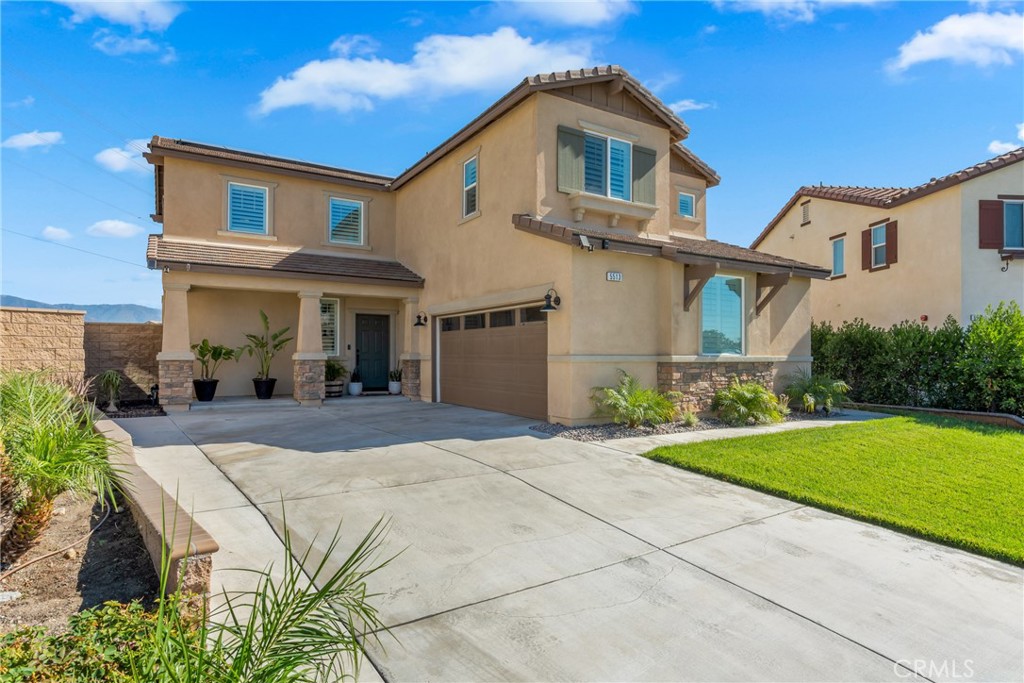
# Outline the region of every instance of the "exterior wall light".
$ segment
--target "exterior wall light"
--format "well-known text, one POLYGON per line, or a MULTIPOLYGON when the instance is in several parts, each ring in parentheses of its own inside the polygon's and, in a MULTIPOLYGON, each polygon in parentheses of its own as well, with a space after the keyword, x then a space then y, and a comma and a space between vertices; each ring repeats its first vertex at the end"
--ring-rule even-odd
POLYGON ((544 305, 540 308, 540 312, 545 313, 553 312, 558 310, 558 306, 562 303, 560 298, 555 289, 549 289, 544 298, 544 305))
POLYGON ((412 325, 415 327, 422 327, 426 326, 428 318, 427 314, 421 311, 416 315, 416 322, 412 325))

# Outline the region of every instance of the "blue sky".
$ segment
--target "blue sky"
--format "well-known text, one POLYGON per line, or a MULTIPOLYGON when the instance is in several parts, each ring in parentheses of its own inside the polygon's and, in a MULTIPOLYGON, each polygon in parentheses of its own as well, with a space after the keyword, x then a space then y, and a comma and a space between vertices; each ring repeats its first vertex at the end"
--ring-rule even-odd
POLYGON ((138 154, 141 140, 160 134, 395 175, 455 131, 528 74, 594 64, 620 63, 680 113, 692 130, 687 144, 720 173, 724 181, 708 195, 709 236, 746 246, 801 184, 913 185, 983 160, 1023 143, 1024 132, 1024 3, 882 2, 867 0, 805 0, 635 3, 604 0, 529 3, 506 1, 484 3, 2 2, 2 89, 0 93, 0 172, 2 176, 2 292, 46 302, 160 304, 159 274, 144 269, 145 235, 161 228, 148 219, 153 207, 151 171, 138 154))

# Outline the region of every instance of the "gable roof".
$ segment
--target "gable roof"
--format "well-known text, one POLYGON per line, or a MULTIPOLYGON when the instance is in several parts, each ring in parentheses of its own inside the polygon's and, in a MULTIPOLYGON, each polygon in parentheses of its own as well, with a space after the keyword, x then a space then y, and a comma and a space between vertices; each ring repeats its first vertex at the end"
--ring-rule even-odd
MULTIPOLYGON (((677 143, 689 136, 689 128, 678 116, 623 68, 615 65, 533 75, 526 78, 487 109, 395 178, 269 155, 154 135, 150 143, 151 153, 145 156, 151 162, 162 154, 179 157, 205 159, 228 165, 269 168, 286 174, 293 174, 377 189, 396 190, 442 158, 449 152, 498 119, 534 93, 579 85, 616 81, 620 82, 623 89, 647 107, 655 117, 668 128, 673 141, 677 143)), ((679 143, 672 148, 707 179, 709 186, 717 185, 721 178, 709 166, 679 143)))
POLYGON ((751 248, 756 249, 772 230, 802 197, 825 199, 861 205, 888 208, 899 206, 922 197, 948 188, 1024 160, 1024 146, 958 171, 910 188, 881 188, 846 186, 805 186, 800 188, 752 243, 751 248))

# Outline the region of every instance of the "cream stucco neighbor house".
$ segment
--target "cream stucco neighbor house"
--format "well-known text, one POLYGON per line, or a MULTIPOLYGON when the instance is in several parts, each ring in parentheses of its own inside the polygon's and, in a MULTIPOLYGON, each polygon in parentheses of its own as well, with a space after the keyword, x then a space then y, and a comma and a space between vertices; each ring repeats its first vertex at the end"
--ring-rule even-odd
MULTIPOLYGON (((591 388, 616 383, 619 367, 662 389, 681 389, 692 407, 706 408, 714 389, 734 374, 771 383, 778 372, 810 363, 810 280, 829 275, 822 267, 706 239, 706 193, 720 181, 712 169, 681 144, 690 132, 684 122, 624 70, 613 66, 529 77, 446 141, 395 178, 154 136, 147 157, 156 168, 156 219, 164 232, 149 237, 149 267, 163 270, 164 339, 159 359, 161 400, 169 409, 189 406, 194 362, 189 345, 207 336, 215 343, 238 345, 259 326, 258 310, 266 310, 273 328, 290 325, 297 340, 273 361, 279 390, 308 405, 322 401, 325 358, 334 357, 359 370, 366 390, 384 389, 389 368, 403 368, 403 392, 412 398, 465 405, 565 423, 592 421, 591 388)), ((222 368, 219 395, 252 395, 253 363, 244 361, 222 368)))
POLYGON ((831 275, 812 286, 812 318, 837 324, 860 317, 870 324, 887 327, 905 320, 920 320, 938 326, 950 315, 964 324, 988 306, 1011 300, 1024 304, 1024 146, 995 158, 911 188, 812 186, 800 188, 752 244, 752 249, 831 266, 831 275))

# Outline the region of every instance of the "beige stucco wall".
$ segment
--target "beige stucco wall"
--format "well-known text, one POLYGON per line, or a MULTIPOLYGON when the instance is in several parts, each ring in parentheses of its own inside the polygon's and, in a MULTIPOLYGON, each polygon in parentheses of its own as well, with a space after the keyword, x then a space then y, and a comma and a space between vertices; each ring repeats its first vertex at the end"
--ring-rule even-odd
POLYGON ((302 247, 311 251, 394 259, 395 249, 395 197, 390 193, 309 179, 165 156, 164 236, 207 240, 251 246, 268 246, 288 248, 302 247), (229 180, 267 185, 270 189, 271 238, 226 232, 226 184, 229 180), (367 248, 327 244, 328 199, 332 196, 364 201, 367 248))
POLYGON ((1024 195, 1024 162, 1012 165, 976 178, 961 184, 962 260, 962 284, 961 303, 963 316, 966 322, 973 315, 983 313, 986 306, 1013 299, 1024 307, 1024 258, 1010 262, 1006 272, 1000 271, 1004 264, 997 250, 983 250, 978 248, 979 199, 995 199, 1000 195, 1024 195))
POLYGON ((829 321, 836 325, 860 317, 872 324, 887 327, 905 320, 916 320, 927 314, 929 325, 940 325, 948 314, 959 318, 961 309, 959 286, 961 275, 959 220, 961 212, 959 188, 953 187, 895 208, 878 208, 815 198, 810 201, 810 224, 802 226, 800 201, 787 213, 757 248, 762 251, 830 268, 832 264, 831 236, 845 232, 845 278, 814 281, 811 290, 811 315, 815 321, 829 321), (881 219, 898 220, 898 262, 887 269, 867 271, 861 269, 861 232, 881 219))

